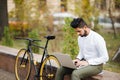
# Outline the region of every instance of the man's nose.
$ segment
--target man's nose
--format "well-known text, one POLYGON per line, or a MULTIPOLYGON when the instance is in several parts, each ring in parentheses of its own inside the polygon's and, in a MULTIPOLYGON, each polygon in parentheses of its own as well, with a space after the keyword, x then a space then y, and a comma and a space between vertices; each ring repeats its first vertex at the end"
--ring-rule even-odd
POLYGON ((80 33, 76 33, 79 35, 80 35, 80 33))

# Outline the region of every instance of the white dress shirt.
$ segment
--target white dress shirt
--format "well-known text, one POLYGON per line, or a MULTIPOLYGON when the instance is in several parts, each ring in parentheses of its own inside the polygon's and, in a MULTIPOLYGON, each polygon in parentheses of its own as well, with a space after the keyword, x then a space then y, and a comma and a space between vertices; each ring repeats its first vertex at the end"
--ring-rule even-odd
POLYGON ((77 57, 78 59, 82 59, 83 57, 87 62, 88 60, 89 65, 98 65, 104 63, 106 63, 108 60, 109 59, 107 50, 105 41, 104 40, 102 36, 95 32, 91 30, 90 29, 90 33, 85 37, 80 37, 79 35, 78 39, 78 43, 79 47, 80 48, 79 53, 77 57))

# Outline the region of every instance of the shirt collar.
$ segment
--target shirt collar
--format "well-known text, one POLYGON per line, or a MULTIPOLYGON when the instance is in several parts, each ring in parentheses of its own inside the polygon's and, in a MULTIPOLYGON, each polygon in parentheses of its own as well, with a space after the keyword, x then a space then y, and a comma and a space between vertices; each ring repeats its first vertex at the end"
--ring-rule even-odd
POLYGON ((89 34, 85 37, 83 38, 87 38, 92 34, 92 30, 90 30, 89 34))

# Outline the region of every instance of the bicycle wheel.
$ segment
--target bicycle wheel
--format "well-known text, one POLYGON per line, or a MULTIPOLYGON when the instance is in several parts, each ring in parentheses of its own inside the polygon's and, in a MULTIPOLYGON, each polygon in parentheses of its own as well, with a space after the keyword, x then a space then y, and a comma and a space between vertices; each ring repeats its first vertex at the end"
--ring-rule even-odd
POLYGON ((60 65, 60 64, 56 57, 52 55, 51 55, 46 58, 45 59, 42 64, 41 68, 40 69, 40 80, 54 80, 55 79, 55 75, 58 67, 59 69, 60 65))
POLYGON ((25 50, 27 49, 21 49, 18 53, 16 57, 15 66, 15 75, 17 80, 28 80, 31 70, 31 59, 30 54, 25 50))

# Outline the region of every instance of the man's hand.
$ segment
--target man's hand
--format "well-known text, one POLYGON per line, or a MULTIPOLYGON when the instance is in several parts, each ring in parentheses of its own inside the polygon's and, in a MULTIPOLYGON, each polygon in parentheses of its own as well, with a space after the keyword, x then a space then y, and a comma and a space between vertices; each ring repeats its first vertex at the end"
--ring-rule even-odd
POLYGON ((86 66, 90 64, 86 61, 79 61, 78 64, 80 66, 86 66))
POLYGON ((73 64, 77 65, 76 64, 80 61, 79 59, 75 59, 74 61, 73 59, 73 64))
POLYGON ((82 66, 86 66, 90 64, 86 61, 80 61, 79 59, 75 59, 74 61, 73 59, 73 62, 77 67, 82 66))

